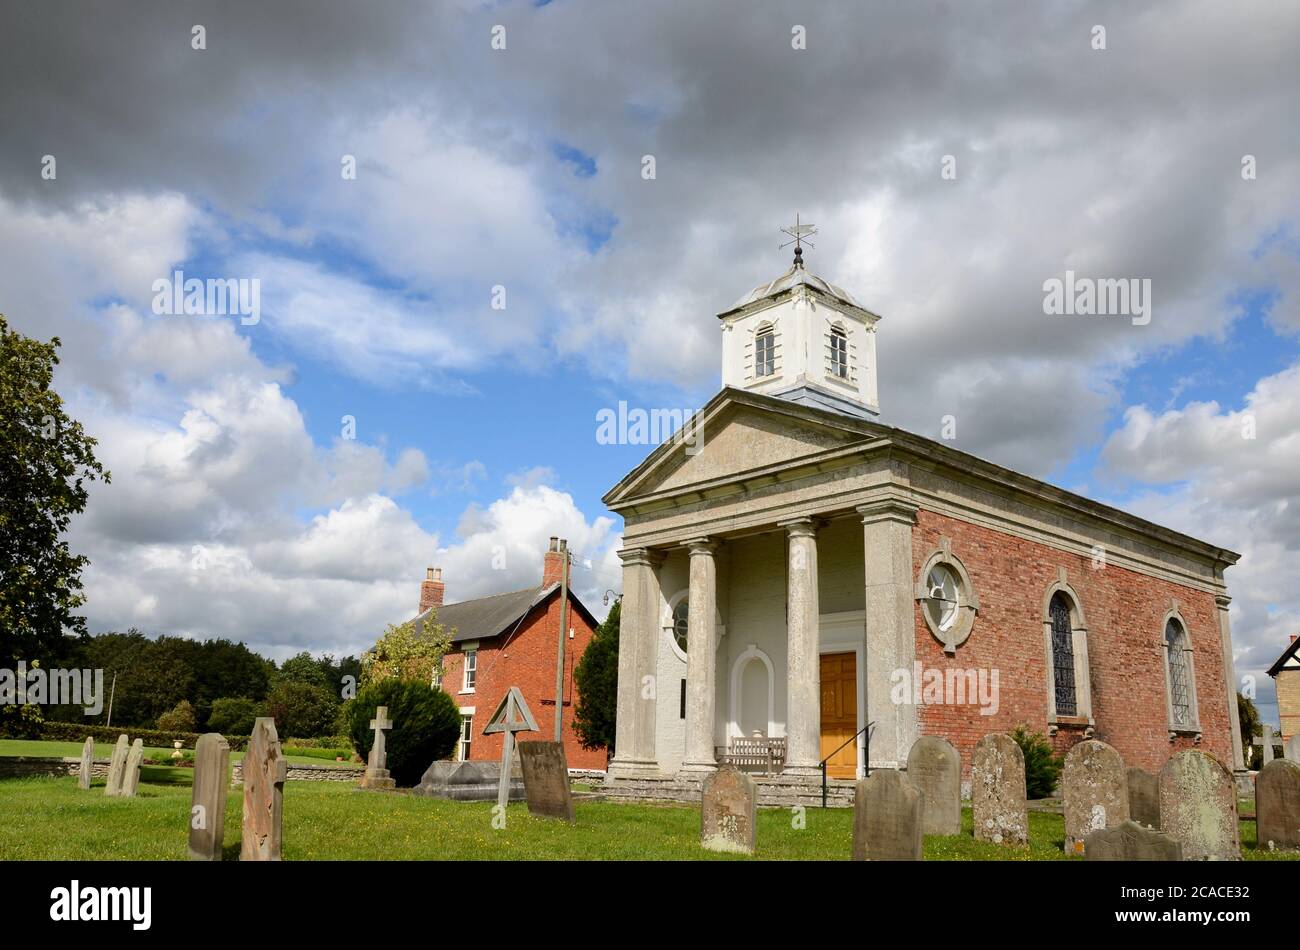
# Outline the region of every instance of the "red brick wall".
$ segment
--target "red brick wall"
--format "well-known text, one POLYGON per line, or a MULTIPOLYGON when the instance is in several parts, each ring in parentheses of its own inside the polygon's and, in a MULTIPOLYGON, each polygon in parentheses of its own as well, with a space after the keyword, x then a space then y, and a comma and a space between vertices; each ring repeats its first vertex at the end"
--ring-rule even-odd
MULTIPOLYGON (((1047 688, 1050 674, 1044 644, 1042 600, 1063 566, 1069 583, 1080 598, 1087 627, 1095 737, 1116 747, 1126 763, 1156 772, 1173 752, 1194 746, 1192 737, 1168 740, 1163 654, 1163 618, 1175 597, 1192 641, 1198 709, 1203 738, 1199 747, 1232 768, 1230 731, 1217 609, 1213 595, 1112 565, 1096 570, 1089 559, 923 510, 913 532, 914 576, 945 535, 969 573, 981 606, 971 634, 951 660, 924 621, 919 603, 916 609, 917 658, 926 668, 999 669, 1000 707, 995 716, 980 716, 978 705, 920 707, 921 733, 941 735, 953 742, 961 755, 964 774, 969 772, 974 745, 986 733, 1011 730, 1021 723, 1047 735, 1047 688)), ((1083 738, 1082 729, 1060 729, 1054 741, 1059 753, 1083 738)))
MULTIPOLYGON (((483 729, 510 687, 518 686, 540 729, 537 733, 517 733, 520 741, 554 739, 556 652, 561 600, 557 595, 550 600, 545 611, 536 610, 503 645, 506 635, 481 642, 477 655, 476 692, 463 694, 463 652, 451 653, 444 660, 443 688, 462 707, 475 707, 470 759, 500 761, 503 737, 499 734, 483 735, 483 729)), ((568 620, 575 636, 566 642, 565 664, 564 739, 567 763, 570 768, 606 769, 607 755, 603 750, 583 750, 573 728, 576 693, 572 674, 594 633, 580 612, 570 607, 568 620)))

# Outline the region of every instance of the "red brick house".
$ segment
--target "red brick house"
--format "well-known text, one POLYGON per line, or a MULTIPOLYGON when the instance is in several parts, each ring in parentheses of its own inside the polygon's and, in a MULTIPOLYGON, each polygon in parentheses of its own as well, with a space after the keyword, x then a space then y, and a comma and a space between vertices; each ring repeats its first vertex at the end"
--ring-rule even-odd
MULTIPOLYGON (((539 726, 539 733, 520 733, 521 740, 554 738, 557 647, 561 618, 561 592, 562 554, 554 536, 544 559, 539 586, 443 605, 445 586, 439 568, 430 568, 421 586, 418 622, 433 615, 451 637, 452 647, 444 659, 443 689, 457 702, 462 716, 462 737, 454 756, 459 759, 501 761, 502 734, 483 735, 483 728, 511 686, 518 686, 539 726)), ((605 770, 607 759, 605 750, 584 750, 573 727, 577 696, 573 673, 599 622, 570 589, 563 694, 563 728, 566 757, 569 769, 605 770)))

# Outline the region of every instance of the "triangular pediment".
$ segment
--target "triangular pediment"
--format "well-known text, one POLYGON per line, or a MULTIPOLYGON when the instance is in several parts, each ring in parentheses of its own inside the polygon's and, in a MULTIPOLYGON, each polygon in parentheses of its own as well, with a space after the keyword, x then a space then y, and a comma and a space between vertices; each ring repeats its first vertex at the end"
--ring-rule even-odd
POLYGON ((724 389, 685 424, 676 436, 657 447, 645 460, 603 499, 612 507, 653 494, 670 493, 808 460, 872 440, 885 428, 867 421, 735 389, 724 389))

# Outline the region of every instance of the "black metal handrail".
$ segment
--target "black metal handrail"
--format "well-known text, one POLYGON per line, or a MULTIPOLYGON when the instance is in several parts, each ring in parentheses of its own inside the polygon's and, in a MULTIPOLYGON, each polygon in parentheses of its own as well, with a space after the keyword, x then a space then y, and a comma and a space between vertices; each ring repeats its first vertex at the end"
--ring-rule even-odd
POLYGON ((869 753, 871 733, 876 723, 871 721, 838 747, 820 762, 822 793, 822 808, 826 808, 828 792, 827 781, 827 761, 851 743, 855 742, 857 738, 865 732, 867 732, 864 753, 864 777, 869 776, 870 769, 869 762, 869 753))

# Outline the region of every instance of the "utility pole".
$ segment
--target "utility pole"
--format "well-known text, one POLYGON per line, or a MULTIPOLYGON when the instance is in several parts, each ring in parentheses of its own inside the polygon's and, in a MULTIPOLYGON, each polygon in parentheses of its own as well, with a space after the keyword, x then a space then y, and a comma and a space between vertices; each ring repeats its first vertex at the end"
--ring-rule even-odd
POLYGON ((114 671, 107 714, 106 728, 111 727, 111 720, 113 701, 115 694, 115 687, 117 675, 117 671, 114 671))
POLYGON ((569 553, 566 540, 560 539, 559 544, 561 559, 560 618, 557 651, 557 658, 555 712, 555 742, 563 742, 563 712, 566 642, 568 626, 569 553))

